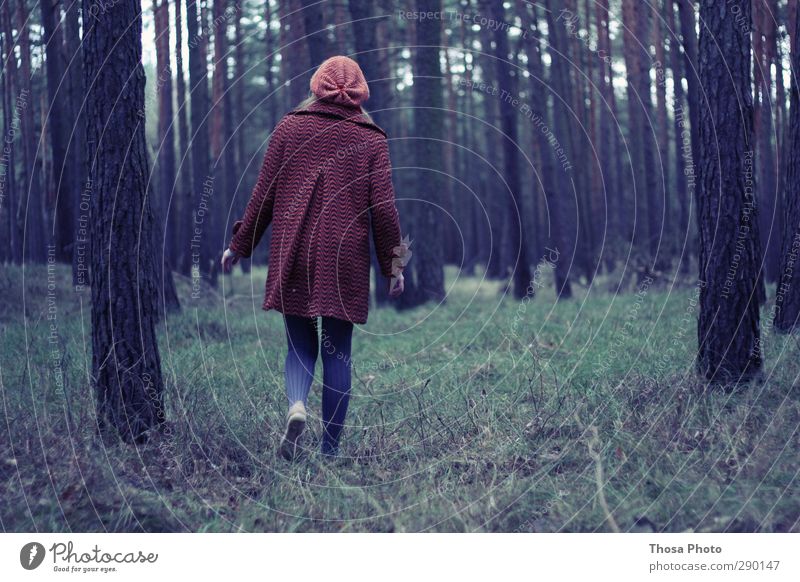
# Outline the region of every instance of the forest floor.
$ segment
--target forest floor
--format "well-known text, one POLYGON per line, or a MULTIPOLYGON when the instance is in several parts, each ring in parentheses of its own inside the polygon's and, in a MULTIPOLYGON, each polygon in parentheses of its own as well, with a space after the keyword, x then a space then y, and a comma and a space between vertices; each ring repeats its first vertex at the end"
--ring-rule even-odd
POLYGON ((88 293, 76 294, 69 286, 69 270, 59 266, 49 277, 44 267, 4 267, 0 282, 4 300, 0 310, 0 393, 4 425, 0 430, 0 527, 6 531, 605 531, 800 531, 800 337, 775 335, 766 323, 763 331, 765 366, 763 379, 731 391, 706 389, 695 374, 697 291, 690 283, 648 282, 616 294, 614 281, 599 280, 589 288, 576 286, 574 300, 556 302, 546 274, 535 299, 526 303, 500 297, 499 284, 448 272, 448 302, 399 313, 392 309, 372 309, 369 323, 354 330, 353 395, 340 459, 328 462, 318 455, 320 381, 312 387, 309 454, 292 465, 274 455, 287 407, 282 385, 285 338, 279 314, 260 311, 265 269, 226 278, 220 288, 192 301, 188 282, 178 281, 184 311, 169 318, 159 334, 169 419, 164 431, 145 445, 105 444, 93 435, 93 395, 87 380, 91 346, 88 293))

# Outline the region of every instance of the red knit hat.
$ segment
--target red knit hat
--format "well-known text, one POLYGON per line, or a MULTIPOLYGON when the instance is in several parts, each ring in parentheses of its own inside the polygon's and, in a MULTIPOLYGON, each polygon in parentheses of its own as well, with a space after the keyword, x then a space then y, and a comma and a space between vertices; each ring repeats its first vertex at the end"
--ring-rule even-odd
POLYGON ((365 78, 358 64, 353 60, 344 56, 335 56, 328 59, 321 64, 311 78, 310 87, 314 95, 319 99, 354 107, 358 106, 369 98, 369 89, 365 78))

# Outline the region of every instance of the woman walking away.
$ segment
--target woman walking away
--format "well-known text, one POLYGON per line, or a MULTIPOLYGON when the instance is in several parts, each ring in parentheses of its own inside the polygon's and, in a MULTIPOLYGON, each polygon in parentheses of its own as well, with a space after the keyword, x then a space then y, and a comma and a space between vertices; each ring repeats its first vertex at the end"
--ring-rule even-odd
POLYGON ((323 380, 322 409, 323 431, 322 454, 336 455, 348 405, 351 382, 350 355, 353 324, 367 322, 370 277, 369 230, 370 220, 381 274, 387 279, 391 296, 397 297, 404 289, 402 270, 408 248, 402 241, 395 201, 386 135, 361 108, 370 91, 358 63, 342 55, 325 60, 310 80, 312 96, 282 118, 272 135, 256 184, 242 219, 234 223, 232 240, 222 259, 223 271, 228 272, 241 257, 250 257, 268 225, 273 222, 264 310, 275 309, 283 314, 288 345, 285 367, 286 394, 289 406, 286 429, 278 450, 283 457, 292 460, 302 449, 302 437, 306 422, 306 404, 320 347, 317 318, 321 317, 323 380))

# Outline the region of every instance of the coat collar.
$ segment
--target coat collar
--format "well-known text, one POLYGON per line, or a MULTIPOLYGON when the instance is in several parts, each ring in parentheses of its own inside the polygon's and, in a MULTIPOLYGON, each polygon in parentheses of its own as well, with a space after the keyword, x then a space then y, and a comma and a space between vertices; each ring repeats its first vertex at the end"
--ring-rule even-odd
POLYGON ((385 131, 376 124, 367 118, 360 107, 356 108, 337 104, 328 101, 316 100, 303 109, 294 109, 288 113, 292 115, 317 115, 339 119, 354 123, 377 131, 386 137, 385 131))

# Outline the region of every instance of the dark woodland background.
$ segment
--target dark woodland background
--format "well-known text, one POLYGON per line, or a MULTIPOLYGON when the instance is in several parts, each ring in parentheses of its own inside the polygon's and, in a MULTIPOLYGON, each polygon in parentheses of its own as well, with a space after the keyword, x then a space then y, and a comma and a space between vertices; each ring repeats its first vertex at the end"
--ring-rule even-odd
MULTIPOLYGON (((59 528, 134 530, 330 529, 326 516, 339 515, 355 529, 485 529, 489 515, 500 530, 613 529, 797 530, 800 515, 796 481, 798 435, 797 348, 793 335, 800 313, 800 133, 798 0, 422 0, 411 2, 344 0, 0 0, 1 57, 0 256, 4 264, 2 379, 11 428, 1 475, 10 491, 40 491, 45 509, 17 513, 11 492, 0 514, 4 529, 59 528), (215 398, 237 384, 263 385, 263 363, 253 360, 229 377, 204 359, 218 348, 217 363, 230 357, 231 342, 268 340, 267 359, 280 365, 282 329, 251 330, 268 256, 266 243, 231 277, 221 275, 219 260, 252 189, 276 121, 305 98, 315 66, 336 53, 357 59, 371 87, 366 111, 388 132, 402 229, 414 240, 404 295, 392 302, 378 283, 371 298, 378 329, 404 329, 404 320, 434 327, 363 348, 366 354, 420 354, 413 371, 386 375, 386 383, 415 394, 415 412, 380 407, 381 423, 397 415, 397 433, 353 437, 351 477, 361 486, 419 465, 410 443, 448 468, 425 477, 467 502, 502 475, 535 480, 546 496, 526 505, 481 506, 458 519, 449 502, 432 502, 431 519, 370 517, 393 504, 385 498, 306 498, 310 521, 257 517, 256 506, 289 507, 301 497, 275 474, 268 483, 249 449, 265 446, 252 421, 264 411, 221 424, 220 418, 238 418, 230 401, 214 413, 194 393, 204 373, 215 398), (73 460, 49 486, 28 440, 48 413, 53 417, 42 459, 73 442, 73 460), (432 376, 421 370, 439 356, 468 375, 452 377, 453 398, 435 415, 424 404, 432 376), (126 468, 88 461, 97 429, 108 443, 158 443, 151 458, 118 453, 126 468), (589 479, 590 510, 564 493, 586 467, 601 467, 600 477, 589 479), (695 454, 697 472, 660 482, 661 450, 669 450, 671 468, 695 454), (149 496, 133 467, 158 473, 154 492, 176 489, 168 512, 149 496), (510 425, 483 398, 496 385, 514 391, 510 425), (198 463, 214 474, 194 506, 178 484, 200 479, 198 463), (712 493, 687 505, 663 492, 703 482, 712 493), (489 435, 500 426, 518 428, 522 442, 497 452, 489 435), (128 475, 136 503, 121 506, 108 472, 128 475), (454 460, 446 450, 477 437, 490 439, 468 460, 454 460), (632 476, 624 473, 633 442, 648 442, 632 476), (237 478, 247 483, 232 502, 222 492, 237 478), (643 492, 632 507, 623 488, 634 481, 643 492), (443 336, 431 330, 452 321, 468 326, 443 336), (39 383, 52 398, 13 392, 39 383), (499 345, 512 352, 496 361, 482 353, 499 345), (375 459, 394 450, 406 451, 402 462, 375 459), (735 388, 752 381, 760 388, 742 396, 735 388), (593 402, 602 402, 604 413, 587 419, 593 402), (200 509, 210 497, 228 508, 200 509), (709 396, 705 390, 720 386, 728 396, 709 396), (617 464, 606 484, 601 468, 617 464), (531 369, 516 367, 531 354, 531 369), (534 306, 521 317, 515 305, 534 306), (424 347, 442 340, 442 352, 424 347)), ((334 483, 322 468, 308 485, 334 483)), ((518 499, 514 483, 504 499, 518 499)))
MULTIPOLYGON (((697 212, 701 115, 713 88, 701 87, 698 6, 691 1, 439 2, 208 2, 144 4, 144 68, 129 71, 148 79, 140 119, 146 125, 148 170, 145 183, 152 199, 166 270, 191 275, 193 221, 198 212, 208 211, 197 266, 210 285, 217 285, 218 261, 232 222, 242 212, 275 121, 308 95, 308 82, 316 64, 336 53, 357 57, 373 87, 367 109, 389 133, 404 229, 418 241, 416 267, 410 270, 403 307, 444 297, 442 265, 458 265, 467 274, 481 267, 490 278, 514 278, 514 295, 524 296, 532 267, 557 250, 556 283, 560 297, 570 297, 572 281, 587 282, 622 265, 632 272, 696 273, 699 251, 697 212)), ((49 243, 58 262, 74 262, 76 284, 85 279, 90 194, 87 190, 86 77, 82 56, 80 2, 5 2, 2 7, 4 126, 15 147, 4 156, 3 259, 9 262, 45 262, 49 243)), ((747 100, 740 104, 753 126, 747 150, 752 152, 754 190, 758 208, 758 285, 779 280, 786 213, 794 184, 786 184, 786 165, 791 153, 790 125, 791 61, 796 2, 762 0, 749 3, 710 2, 709 16, 729 12, 742 30, 753 31, 747 100)), ((118 3, 88 2, 83 11, 98 19, 118 3)), ((724 44, 712 48, 727 64, 734 57, 724 44)), ((167 303, 176 301, 167 280, 167 303)))

